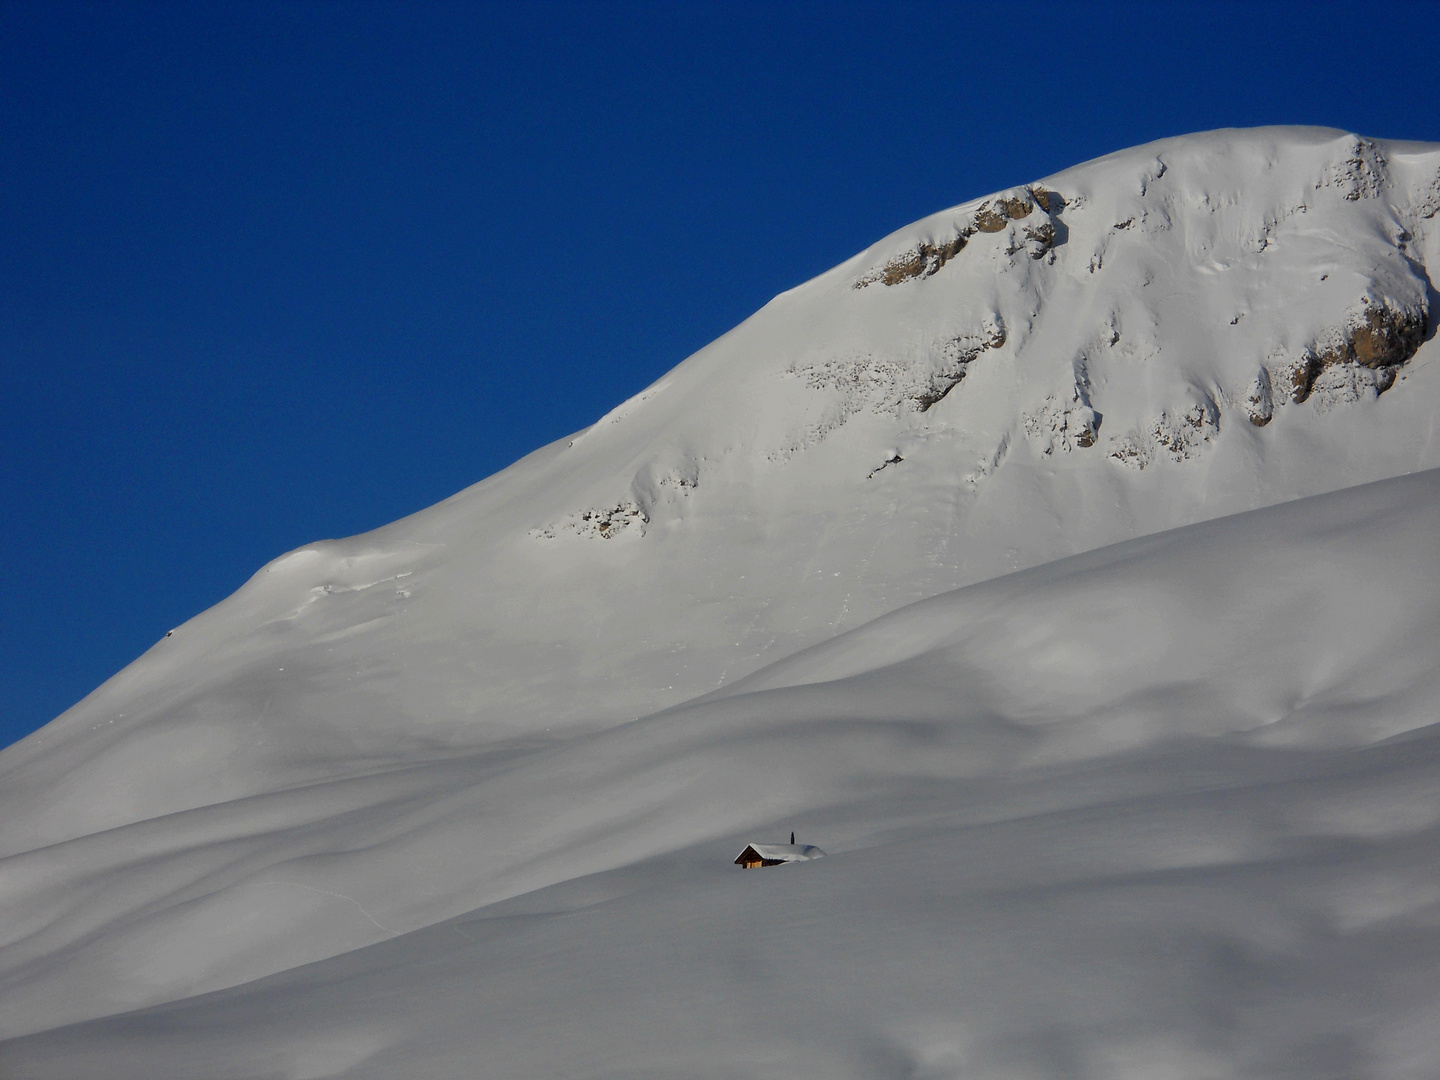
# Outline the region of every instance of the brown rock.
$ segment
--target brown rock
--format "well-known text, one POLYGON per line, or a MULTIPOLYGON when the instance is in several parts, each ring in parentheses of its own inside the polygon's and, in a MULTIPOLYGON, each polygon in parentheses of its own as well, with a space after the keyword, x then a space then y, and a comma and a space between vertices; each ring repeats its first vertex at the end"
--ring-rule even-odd
POLYGON ((857 283, 856 287, 861 288, 878 280, 889 287, 906 281, 933 275, 964 248, 968 236, 962 232, 937 245, 923 242, 914 249, 892 259, 883 266, 878 274, 871 274, 857 283))
POLYGON ((1310 351, 1288 371, 1291 399, 1298 403, 1307 399, 1320 372, 1335 364, 1353 363, 1385 372, 1376 384, 1379 392, 1384 392, 1394 381, 1394 369, 1406 363, 1414 355, 1424 338, 1427 329, 1428 313, 1392 309, 1388 304, 1368 302, 1354 319, 1349 321, 1338 344, 1333 345, 1322 352, 1310 351))
POLYGON ((1396 312, 1385 306, 1374 306, 1365 311, 1365 322, 1354 330, 1350 343, 1355 361, 1365 366, 1374 368, 1395 366, 1409 361, 1423 340, 1426 329, 1424 316, 1406 312, 1396 312))
POLYGON ((1315 378, 1323 367, 1319 357, 1308 351, 1303 357, 1288 369, 1285 374, 1291 400, 1296 403, 1304 402, 1310 394, 1315 378))
POLYGON ((1036 242, 1036 248, 1031 251, 1031 257, 1037 259, 1041 258, 1053 247, 1056 236, 1056 231, 1053 223, 1046 221, 1037 225, 1025 227, 1025 238, 1036 242))
POLYGON ((974 223, 977 230, 984 233, 997 233, 1005 228, 1007 218, 1001 209, 993 209, 986 203, 976 213, 974 223))
POLYGON ((1054 214, 1064 209, 1066 201, 1059 193, 1050 191, 1039 187, 1031 188, 1031 193, 1036 203, 1048 214, 1054 214))
POLYGON ((997 204, 1007 217, 1012 220, 1022 219, 1030 214, 1035 206, 1028 200, 1020 197, 1016 197, 1008 200, 997 200, 997 204))

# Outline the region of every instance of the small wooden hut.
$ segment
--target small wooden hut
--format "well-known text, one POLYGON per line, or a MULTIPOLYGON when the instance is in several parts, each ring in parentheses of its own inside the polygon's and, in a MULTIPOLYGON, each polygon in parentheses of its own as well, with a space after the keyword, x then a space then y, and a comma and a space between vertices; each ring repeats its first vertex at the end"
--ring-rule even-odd
POLYGON ((814 845, 802 844, 748 844, 733 862, 747 869, 761 867, 768 867, 809 860, 825 856, 824 852, 814 845))

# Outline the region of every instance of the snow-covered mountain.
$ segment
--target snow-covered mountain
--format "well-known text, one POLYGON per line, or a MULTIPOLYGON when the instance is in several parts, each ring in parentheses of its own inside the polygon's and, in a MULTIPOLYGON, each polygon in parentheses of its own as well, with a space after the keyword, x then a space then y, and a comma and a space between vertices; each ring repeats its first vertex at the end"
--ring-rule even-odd
POLYGON ((1280 128, 1192 135, 1123 152, 930 216, 785 295, 593 425, 426 511, 365 536, 308 545, 278 559, 0 761, 0 1037, 0 1076, 1431 1076, 1440 1053, 1424 1017, 1440 998, 1433 962, 1440 779, 1430 761, 1440 612, 1440 472, 1433 436, 1440 400, 1431 270, 1440 264, 1440 146, 1388 143, 1327 130, 1280 128), (747 842, 780 842, 792 828, 827 858, 748 874, 730 863, 747 842))

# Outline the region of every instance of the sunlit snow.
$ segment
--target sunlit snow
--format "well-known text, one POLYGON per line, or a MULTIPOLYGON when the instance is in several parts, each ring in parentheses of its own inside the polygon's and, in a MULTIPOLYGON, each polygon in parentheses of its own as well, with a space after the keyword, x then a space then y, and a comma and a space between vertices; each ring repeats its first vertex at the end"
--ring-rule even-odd
POLYGON ((181 627, 51 725, 0 755, 0 1076, 21 1078, 290 1077, 963 1077, 978 1080, 1342 1077, 1429 1080, 1440 1062, 1440 573, 1440 388, 1431 266, 1440 266, 1440 147, 1375 141, 1314 128, 1196 134, 1120 153, 926 218, 785 295, 588 428, 422 513, 361 537, 310 544, 272 562, 231 598, 181 627), (826 854, 749 873, 733 863, 746 844, 783 846, 826 854))

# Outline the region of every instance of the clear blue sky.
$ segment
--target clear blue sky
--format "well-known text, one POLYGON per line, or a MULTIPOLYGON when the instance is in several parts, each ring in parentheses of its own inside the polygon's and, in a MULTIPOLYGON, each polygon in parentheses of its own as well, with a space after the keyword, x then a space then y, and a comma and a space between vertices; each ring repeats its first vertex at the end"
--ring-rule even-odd
POLYGON ((1226 125, 1321 123, 1385 137, 1440 140, 1440 4, 1171 5, 627 4, 33 4, 0 2, 0 643, 0 746, 49 721, 179 623, 225 597, 270 557, 314 539, 358 533, 424 507, 594 419, 767 301, 911 219, 1144 140, 1226 125))

